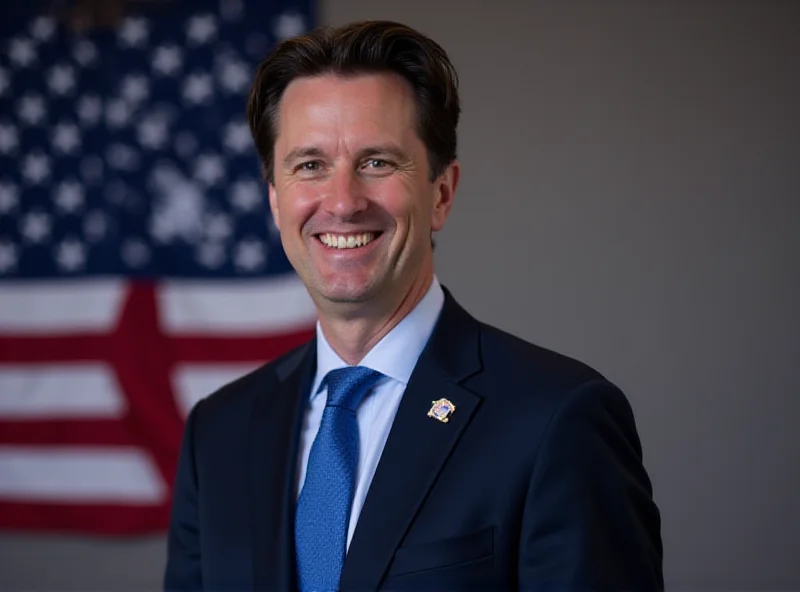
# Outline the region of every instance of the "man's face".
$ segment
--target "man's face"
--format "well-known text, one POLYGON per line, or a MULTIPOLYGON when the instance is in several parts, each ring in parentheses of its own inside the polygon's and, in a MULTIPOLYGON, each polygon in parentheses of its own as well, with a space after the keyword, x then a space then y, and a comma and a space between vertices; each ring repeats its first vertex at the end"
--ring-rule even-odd
POLYGON ((280 105, 274 154, 274 183, 269 186, 270 205, 286 254, 321 310, 383 310, 398 305, 414 289, 424 289, 433 274, 431 231, 442 229, 450 209, 458 177, 458 163, 452 163, 438 178, 431 182, 426 148, 416 131, 416 108, 411 86, 398 75, 383 73, 343 77, 332 75, 296 79, 286 88, 280 105))

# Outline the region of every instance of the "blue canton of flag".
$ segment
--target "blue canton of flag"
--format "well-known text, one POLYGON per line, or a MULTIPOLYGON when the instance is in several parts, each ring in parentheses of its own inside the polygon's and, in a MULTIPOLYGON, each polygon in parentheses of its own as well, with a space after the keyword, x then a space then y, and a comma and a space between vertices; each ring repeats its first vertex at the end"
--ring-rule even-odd
POLYGON ((36 14, 23 2, 4 20, 0 54, 0 528, 126 533, 165 529, 183 419, 195 401, 229 380, 310 337, 314 308, 286 259, 268 212, 266 187, 243 113, 256 65, 279 39, 303 33, 312 24, 311 1, 177 1, 130 3, 117 27, 75 33, 50 14, 36 14))

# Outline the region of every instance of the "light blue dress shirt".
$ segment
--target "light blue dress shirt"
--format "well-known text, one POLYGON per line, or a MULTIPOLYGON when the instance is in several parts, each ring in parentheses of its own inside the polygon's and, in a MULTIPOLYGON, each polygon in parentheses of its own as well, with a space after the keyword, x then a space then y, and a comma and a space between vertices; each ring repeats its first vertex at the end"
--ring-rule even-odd
MULTIPOLYGON (((347 544, 348 549, 355 527, 405 389, 418 359, 430 336, 444 303, 444 292, 435 276, 426 294, 413 310, 404 318, 369 351, 359 364, 378 371, 384 375, 357 410, 360 443, 356 485, 348 529, 347 544)), ((318 431, 327 399, 327 388, 321 384, 328 371, 347 366, 330 346, 317 322, 316 332, 317 342, 317 368, 301 434, 297 492, 298 496, 304 482, 310 449, 318 431)))

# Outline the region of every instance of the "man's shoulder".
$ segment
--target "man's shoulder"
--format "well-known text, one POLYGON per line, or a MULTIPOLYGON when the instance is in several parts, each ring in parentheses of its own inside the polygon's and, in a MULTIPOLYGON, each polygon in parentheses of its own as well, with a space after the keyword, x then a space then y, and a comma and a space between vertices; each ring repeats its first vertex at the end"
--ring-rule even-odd
POLYGON ((213 415, 222 412, 226 412, 249 407, 259 396, 268 396, 287 375, 298 368, 305 356, 310 343, 305 343, 262 365, 234 380, 222 386, 201 400, 205 413, 213 415))
POLYGON ((528 341, 499 328, 479 321, 481 357, 484 372, 510 384, 522 384, 555 393, 569 391, 594 381, 606 381, 605 377, 597 370, 581 360, 528 341))

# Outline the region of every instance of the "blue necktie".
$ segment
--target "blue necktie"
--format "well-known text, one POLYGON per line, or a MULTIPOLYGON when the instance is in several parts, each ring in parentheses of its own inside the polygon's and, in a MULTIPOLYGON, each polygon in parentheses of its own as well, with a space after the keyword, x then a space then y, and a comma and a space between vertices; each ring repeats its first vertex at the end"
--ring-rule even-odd
POLYGON ((366 394, 383 374, 365 367, 356 366, 332 370, 325 377, 328 391, 327 401, 319 429, 309 455, 305 480, 297 503, 295 521, 296 553, 300 591, 305 592, 326 592, 338 590, 340 577, 346 555, 346 542, 359 456, 359 438, 356 409, 366 394))

